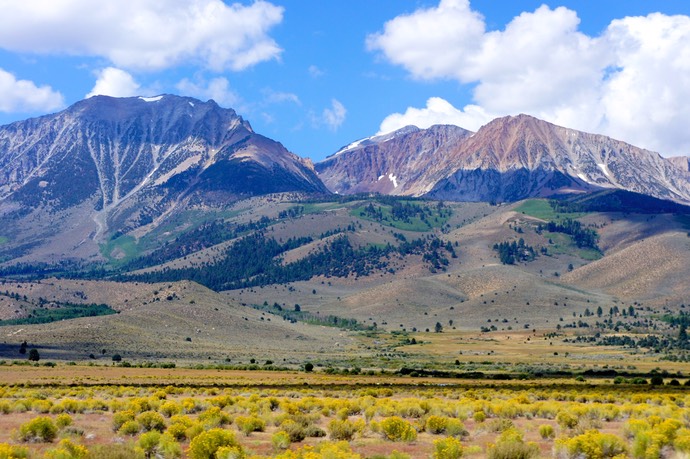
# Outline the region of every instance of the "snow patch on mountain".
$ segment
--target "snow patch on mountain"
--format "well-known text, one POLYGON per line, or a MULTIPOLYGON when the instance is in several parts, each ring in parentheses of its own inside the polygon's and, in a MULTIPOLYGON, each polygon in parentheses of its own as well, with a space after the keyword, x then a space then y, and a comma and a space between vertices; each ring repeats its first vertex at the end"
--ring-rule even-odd
POLYGON ((158 95, 160 96, 150 97, 139 97, 139 99, 144 101, 147 102, 155 102, 160 101, 164 96, 162 95, 158 95))
POLYGON ((610 178, 611 176, 605 164, 601 163, 597 163, 597 165, 602 171, 606 176, 610 178))
POLYGON ((396 131, 380 135, 372 136, 355 141, 342 148, 332 155, 328 156, 328 158, 337 156, 349 151, 355 150, 361 147, 366 147, 367 145, 384 143, 396 138, 396 137, 420 130, 420 129, 415 126, 406 126, 396 131))

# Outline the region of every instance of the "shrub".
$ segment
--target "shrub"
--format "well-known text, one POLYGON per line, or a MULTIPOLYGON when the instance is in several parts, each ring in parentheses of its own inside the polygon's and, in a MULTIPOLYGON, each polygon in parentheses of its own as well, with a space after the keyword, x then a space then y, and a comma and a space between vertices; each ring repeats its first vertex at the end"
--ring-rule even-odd
POLYGON ((464 436, 468 435, 468 431, 465 428, 464 424, 458 419, 452 418, 447 419, 446 427, 445 431, 446 435, 451 436, 457 437, 464 436))
POLYGON ((56 421, 56 426, 60 429, 62 429, 69 426, 73 424, 73 420, 71 416, 68 414, 66 414, 62 413, 64 414, 59 414, 56 418, 55 423, 56 421))
POLYGON ((188 451, 187 452, 190 459, 215 459, 216 452, 223 447, 235 447, 242 451, 240 446, 232 432, 219 428, 215 428, 201 433, 191 441, 188 451))
POLYGON ((564 429, 571 429, 577 426, 578 422, 578 417, 573 414, 566 411, 561 411, 556 415, 556 420, 560 427, 564 429))
POLYGON ((235 418, 235 422, 240 431, 242 431, 247 437, 253 432, 264 432, 266 425, 265 421, 255 416, 251 416, 247 417, 243 416, 235 418))
POLYGON ((119 431, 123 424, 128 421, 132 421, 135 419, 135 415, 134 411, 130 410, 125 410, 121 411, 113 413, 113 431, 119 431))
POLYGON ((164 416, 168 418, 181 412, 181 407, 176 403, 172 401, 167 401, 159 407, 159 412, 163 414, 164 416))
POLYGON ((55 449, 48 450, 44 456, 44 459, 83 459, 87 457, 88 451, 86 447, 74 443, 68 439, 63 439, 55 449))
POLYGON ((160 413, 153 411, 145 411, 136 417, 136 420, 144 431, 148 432, 149 431, 155 430, 160 432, 164 431, 166 427, 164 418, 160 413))
POLYGON ((144 459, 143 451, 135 449, 132 444, 121 444, 111 443, 104 445, 96 445, 90 448, 87 459, 144 459))
POLYGON ((220 427, 226 425, 231 424, 232 420, 228 414, 222 411, 220 407, 214 406, 209 408, 200 414, 198 419, 205 427, 209 428, 220 427))
POLYGON ((280 424, 280 428, 287 434, 291 443, 300 442, 306 438, 307 436, 305 428, 303 426, 292 420, 289 419, 280 424))
POLYGON ((347 442, 343 441, 335 443, 327 441, 314 446, 306 445, 294 451, 288 451, 273 457, 276 459, 322 459, 326 458, 331 459, 361 459, 360 455, 356 454, 352 451, 350 446, 347 442))
POLYGON ((342 420, 334 419, 329 423, 328 427, 328 431, 331 439, 338 440, 342 440, 349 441, 353 439, 358 430, 357 425, 353 422, 349 420, 342 420))
POLYGON ((157 454, 165 459, 177 459, 182 457, 182 449, 178 442, 170 434, 164 433, 160 438, 157 449, 157 454))
POLYGON ((53 442, 57 436, 57 427, 50 417, 37 417, 26 423, 21 425, 19 431, 19 437, 21 441, 30 442, 36 441, 39 442, 53 442))
POLYGON ((432 415, 427 418, 425 425, 425 430, 432 434, 440 434, 445 432, 448 424, 448 419, 443 417, 437 416, 432 415))
POLYGON ((279 431, 272 435, 271 440, 274 449, 278 451, 285 450, 291 445, 290 438, 287 432, 283 431, 279 431))
POLYGON ((137 435, 140 431, 141 427, 137 421, 131 420, 123 423, 118 432, 119 434, 124 435, 133 436, 137 435))
POLYGON ((473 415, 473 419, 475 422, 480 423, 484 422, 486 419, 486 414, 482 411, 476 411, 473 415))
POLYGON ((553 426, 552 426, 548 424, 544 424, 539 426, 539 433, 542 439, 553 439, 555 436, 555 432, 553 426))
POLYGON ((459 440, 453 437, 448 437, 444 439, 439 439, 434 441, 434 446, 433 459, 457 459, 463 456, 464 450, 459 440))
POLYGON ((388 440, 393 441, 402 441, 409 442, 414 441, 417 437, 417 432, 409 422, 397 416, 393 416, 385 419, 379 424, 384 437, 388 440))
POLYGON ((238 446, 226 446, 218 448, 214 457, 216 459, 240 459, 245 457, 242 449, 238 446))
POLYGON ((23 447, 16 446, 10 445, 6 443, 0 443, 0 459, 26 459, 28 456, 28 449, 23 447))
POLYGON ((684 453, 690 453, 690 429, 682 428, 677 431, 675 440, 674 441, 674 447, 676 451, 684 453))
POLYGON ((152 457, 158 446, 160 440, 161 434, 157 431, 153 430, 142 434, 137 442, 137 446, 144 452, 146 458, 148 459, 152 457))
POLYGON ((509 419, 493 419, 487 423, 485 427, 484 427, 487 431, 495 433, 501 433, 514 428, 514 423, 509 419))
POLYGON ((623 440, 612 434, 605 434, 592 429, 580 435, 569 439, 560 439, 556 441, 556 448, 560 455, 569 458, 578 458, 582 457, 591 458, 609 458, 624 457, 626 450, 623 440))
POLYGON ((35 400, 31 405, 31 409, 36 412, 39 413, 46 414, 44 413, 49 413, 52 406, 51 402, 47 400, 35 400))
POLYGON ((190 417, 177 415, 171 418, 171 422, 166 431, 169 434, 176 440, 182 440, 188 438, 186 434, 187 430, 196 423, 189 418, 190 417))
POLYGON ((489 446, 487 457, 489 459, 528 459, 538 457, 539 453, 539 448, 537 444, 533 443, 525 443, 522 435, 516 428, 510 428, 501 433, 495 444, 489 446))

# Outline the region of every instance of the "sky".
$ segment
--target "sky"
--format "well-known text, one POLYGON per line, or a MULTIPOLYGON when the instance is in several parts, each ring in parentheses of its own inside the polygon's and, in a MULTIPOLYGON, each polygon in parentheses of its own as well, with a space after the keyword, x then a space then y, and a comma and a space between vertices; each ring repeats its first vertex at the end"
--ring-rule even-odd
POLYGON ((0 0, 0 125, 57 111, 96 93, 120 97, 176 94, 214 100, 221 106, 235 109, 258 132, 283 143, 289 150, 318 161, 356 140, 411 125, 455 124, 474 131, 496 117, 526 113, 566 127, 607 135, 669 156, 690 155, 690 5, 687 0, 563 0, 559 1, 503 0, 282 0, 260 1, 184 0, 0 0))

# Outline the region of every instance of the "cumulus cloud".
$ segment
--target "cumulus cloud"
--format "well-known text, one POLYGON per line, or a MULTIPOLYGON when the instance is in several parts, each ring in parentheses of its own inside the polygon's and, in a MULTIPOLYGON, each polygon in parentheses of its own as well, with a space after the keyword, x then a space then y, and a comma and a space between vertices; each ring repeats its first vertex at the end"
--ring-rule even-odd
POLYGON ((49 85, 37 86, 34 82, 27 80, 19 80, 12 74, 0 68, 0 111, 5 112, 16 112, 29 113, 31 112, 55 110, 64 107, 64 97, 60 92, 54 91, 49 85))
POLYGON ((233 108, 237 108, 237 105, 241 103, 240 97, 231 89, 229 81, 223 77, 212 78, 209 82, 202 79, 194 81, 185 78, 178 83, 176 87, 181 94, 202 99, 212 99, 221 106, 233 108))
POLYGON ((23 52, 104 57, 118 67, 133 70, 159 70, 190 62, 217 71, 228 69, 241 70, 263 61, 278 58, 282 50, 268 34, 269 30, 282 21, 284 8, 260 0, 248 5, 234 4, 228 5, 221 0, 171 0, 164 2, 153 0, 128 0, 95 3, 89 0, 33 0, 29 2, 2 1, 3 14, 0 18, 0 47, 13 51, 23 52))
POLYGON ((97 80, 94 87, 85 97, 87 98, 98 95, 102 95, 116 97, 129 97, 138 95, 142 95, 140 84, 136 82, 132 75, 125 71, 114 67, 109 67, 96 72, 97 80))
MULTIPOLYGON (((545 5, 516 17, 501 30, 488 31, 480 13, 471 9, 469 0, 442 0, 437 7, 419 9, 411 14, 399 16, 385 23, 382 31, 367 38, 368 49, 379 53, 392 63, 406 69, 413 78, 424 80, 446 79, 473 85, 473 105, 461 110, 466 115, 472 115, 465 128, 487 113, 502 115, 528 113, 558 124, 583 130, 602 133, 667 154, 690 154, 690 130, 682 127, 690 114, 690 106, 684 103, 690 96, 690 18, 686 16, 668 16, 658 13, 643 17, 628 17, 613 21, 599 36, 588 36, 578 30, 580 21, 575 11, 562 7, 552 9, 545 5)), ((426 109, 408 109, 410 118, 418 112, 432 111, 428 105, 426 109)), ((450 118, 458 115, 450 110, 450 118)))
POLYGON ((331 103, 331 107, 324 109, 322 115, 323 122, 333 131, 337 130, 343 123, 345 120, 347 111, 343 104, 336 99, 332 99, 331 103))
POLYGON ((475 105, 468 105, 461 110, 456 108, 446 100, 438 97, 433 97, 428 99, 425 108, 421 108, 408 107, 404 113, 395 113, 386 117, 381 124, 378 135, 389 133, 409 125, 413 125, 423 129, 439 124, 448 124, 460 126, 475 131, 495 117, 485 112, 483 108, 475 105))

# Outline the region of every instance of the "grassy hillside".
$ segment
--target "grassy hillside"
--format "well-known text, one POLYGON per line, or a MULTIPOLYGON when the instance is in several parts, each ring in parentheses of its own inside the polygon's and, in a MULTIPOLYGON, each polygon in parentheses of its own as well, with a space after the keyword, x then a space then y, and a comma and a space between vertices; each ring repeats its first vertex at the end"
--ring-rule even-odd
MULTIPOLYGON (((61 278, 34 278, 42 270, 24 265, 6 271, 8 278, 0 288, 0 319, 20 321, 2 328, 6 336, 1 358, 15 358, 21 341, 39 347, 47 358, 108 361, 114 353, 135 361, 164 359, 230 365, 269 360, 295 366, 309 359, 321 365, 395 368, 411 361, 442 368, 449 363, 440 350, 452 345, 453 360, 476 361, 468 356, 482 355, 482 368, 519 358, 492 346, 510 338, 532 343, 555 335, 555 352, 577 354, 586 367, 611 364, 638 351, 619 347, 583 354, 575 349, 588 343, 571 343, 572 338, 621 333, 652 334, 672 346, 644 357, 642 362, 660 363, 662 358, 686 359, 673 340, 679 330, 654 318, 667 313, 678 314, 690 293, 687 283, 690 242, 682 216, 666 214, 603 212, 539 200, 500 206, 477 203, 444 203, 358 196, 341 200, 303 201, 278 195, 239 202, 224 215, 197 216, 188 221, 176 216, 144 233, 119 235, 106 250, 114 259, 102 265, 77 264, 45 265, 44 273, 59 273, 61 278), (104 305, 120 314, 63 320, 57 325, 26 324, 38 308, 46 304, 104 305), (533 250, 534 256, 510 260, 494 249, 502 244, 533 250), (607 312, 633 306, 643 318, 607 312), (486 351, 464 345, 466 339, 488 347, 486 351), (151 245, 154 235, 161 235, 162 245, 151 245), (432 343, 413 347, 404 340, 432 343)), ((543 365, 556 365, 545 347, 543 365)))

